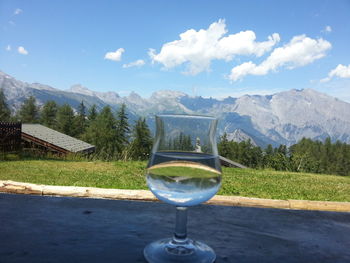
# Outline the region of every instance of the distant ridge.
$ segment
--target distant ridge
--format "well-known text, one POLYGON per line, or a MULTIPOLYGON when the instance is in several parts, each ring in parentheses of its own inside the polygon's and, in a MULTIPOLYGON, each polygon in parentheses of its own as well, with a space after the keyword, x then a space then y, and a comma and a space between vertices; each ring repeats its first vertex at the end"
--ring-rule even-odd
POLYGON ((312 89, 299 90, 295 89, 264 96, 260 95, 245 95, 237 98, 229 97, 222 100, 213 98, 193 97, 181 92, 164 90, 154 92, 150 98, 143 98, 133 91, 129 96, 122 97, 116 92, 95 92, 78 84, 65 91, 38 83, 29 84, 16 79, 0 71, 0 88, 3 88, 9 104, 13 110, 17 110, 26 97, 33 95, 40 106, 49 100, 54 100, 60 104, 67 103, 76 109, 82 100, 89 107, 96 103, 98 110, 109 104, 113 109, 117 109, 124 102, 127 106, 128 112, 131 123, 139 116, 146 116, 151 128, 153 128, 153 114, 168 113, 201 114, 214 116, 219 118, 219 134, 227 133, 234 134, 236 130, 241 131, 258 145, 264 147, 269 144, 276 146, 280 144, 292 145, 304 137, 316 140, 323 140, 329 136, 333 141, 339 140, 350 144, 350 104, 312 89))

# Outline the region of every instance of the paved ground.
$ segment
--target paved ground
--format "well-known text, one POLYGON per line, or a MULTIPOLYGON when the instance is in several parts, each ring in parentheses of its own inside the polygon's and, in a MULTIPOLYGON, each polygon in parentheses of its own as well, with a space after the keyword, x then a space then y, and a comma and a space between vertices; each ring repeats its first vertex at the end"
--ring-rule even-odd
MULTIPOLYGON (((174 225, 175 208, 163 203, 53 197, 6 194, 0 194, 0 262, 144 262, 142 251, 146 244, 157 239, 171 236, 174 225)), ((286 263, 297 262, 350 262, 350 213, 286 210, 258 208, 230 207, 203 205, 189 209, 189 236, 205 242, 214 248, 218 257, 217 262, 282 262, 286 263)))

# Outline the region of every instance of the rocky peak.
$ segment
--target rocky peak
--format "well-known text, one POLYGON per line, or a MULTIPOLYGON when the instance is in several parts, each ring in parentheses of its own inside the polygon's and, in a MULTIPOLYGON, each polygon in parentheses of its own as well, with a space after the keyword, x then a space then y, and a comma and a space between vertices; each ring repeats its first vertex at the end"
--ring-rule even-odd
POLYGON ((74 84, 76 85, 72 85, 68 91, 70 92, 86 95, 93 96, 94 94, 94 92, 85 87, 80 84, 74 84))
POLYGON ((244 141, 250 141, 253 146, 257 146, 257 145, 251 136, 247 135, 243 130, 239 129, 235 129, 232 133, 227 133, 227 139, 230 141, 239 142, 237 143, 244 141))

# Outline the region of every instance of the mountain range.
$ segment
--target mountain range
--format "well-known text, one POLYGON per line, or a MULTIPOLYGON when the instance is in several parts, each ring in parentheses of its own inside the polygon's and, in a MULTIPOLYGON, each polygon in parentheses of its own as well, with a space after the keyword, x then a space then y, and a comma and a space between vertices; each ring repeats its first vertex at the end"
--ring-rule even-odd
POLYGON ((18 110, 23 101, 31 95, 35 97, 39 106, 52 99, 59 104, 67 103, 76 109, 82 100, 88 108, 94 104, 100 109, 109 104, 115 111, 123 102, 127 106, 129 118, 131 122, 141 116, 146 117, 151 128, 154 126, 152 117, 156 114, 166 113, 211 115, 219 118, 219 134, 227 133, 229 139, 238 141, 250 139, 254 144, 264 147, 268 144, 276 146, 280 144, 292 145, 304 137, 316 140, 323 140, 329 136, 333 141, 339 140, 350 144, 350 104, 320 92, 310 89, 284 91, 270 95, 245 95, 237 98, 229 97, 224 99, 206 98, 199 96, 194 97, 181 92, 165 90, 155 92, 148 98, 143 98, 133 91, 127 96, 121 97, 115 92, 96 92, 80 85, 74 85, 68 90, 62 90, 38 83, 28 83, 20 81, 5 73, 0 71, 0 86, 4 91, 8 103, 14 111, 18 110))

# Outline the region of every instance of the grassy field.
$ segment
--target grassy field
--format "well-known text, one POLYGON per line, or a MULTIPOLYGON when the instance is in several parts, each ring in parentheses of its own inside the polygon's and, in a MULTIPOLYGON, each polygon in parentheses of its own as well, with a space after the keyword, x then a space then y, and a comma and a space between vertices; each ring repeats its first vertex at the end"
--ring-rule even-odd
MULTIPOLYGON (((147 189, 144 175, 145 171, 146 162, 139 162, 135 161, 129 162, 99 162, 48 160, 15 160, 13 161, 0 161, 0 180, 12 180, 22 182, 53 185, 64 185, 127 189, 147 189)), ((346 177, 329 175, 283 172, 264 170, 243 169, 235 168, 223 168, 223 184, 219 194, 224 195, 237 195, 251 197, 278 199, 291 199, 310 200, 333 201, 350 201, 350 177, 346 177)))

